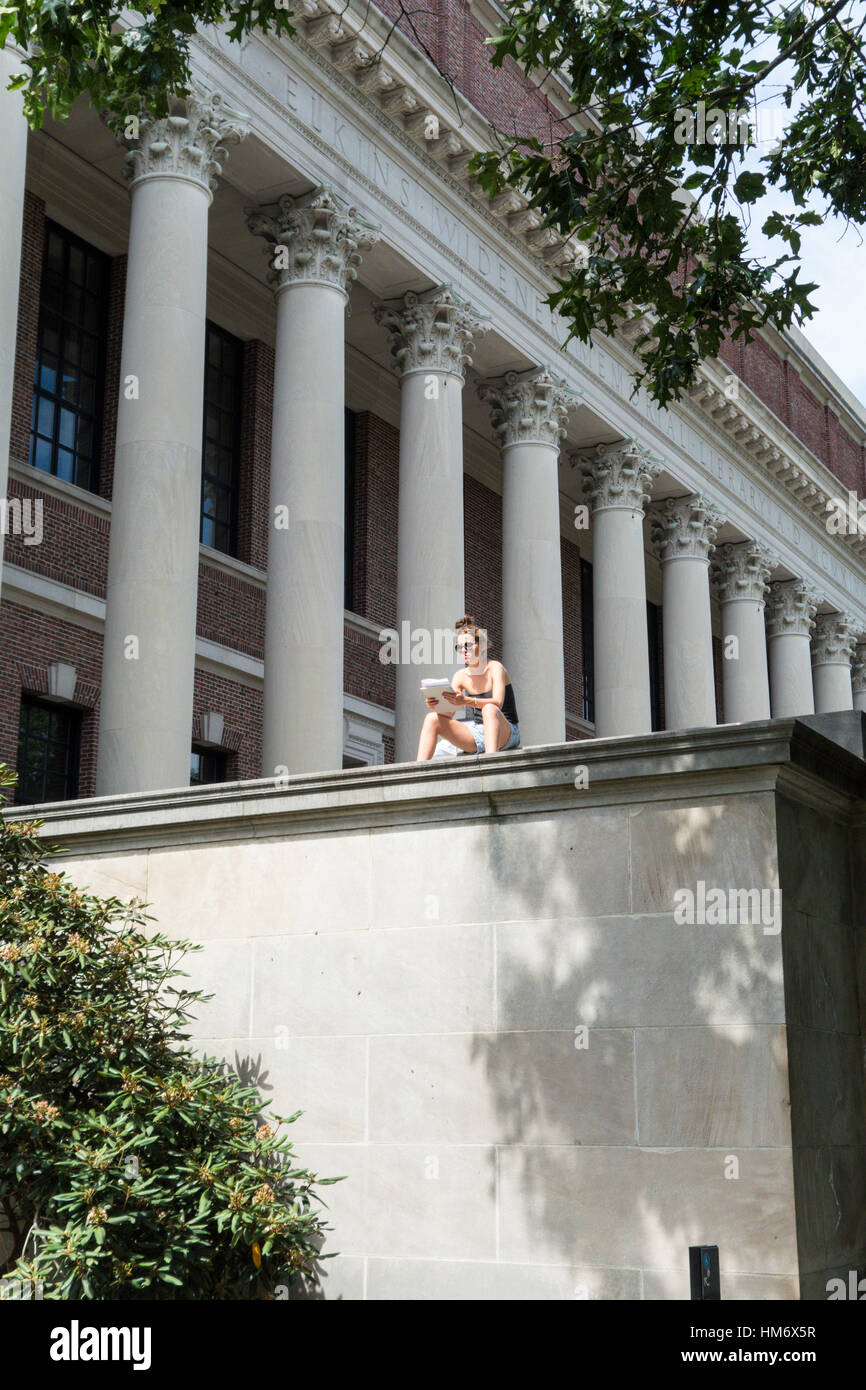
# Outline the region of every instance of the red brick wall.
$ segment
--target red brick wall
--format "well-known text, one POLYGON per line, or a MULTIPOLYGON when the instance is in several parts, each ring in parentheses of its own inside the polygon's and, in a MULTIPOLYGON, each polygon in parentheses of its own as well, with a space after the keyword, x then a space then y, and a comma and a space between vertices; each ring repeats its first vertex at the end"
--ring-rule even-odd
MULTIPOLYGON (((469 475, 464 475, 464 588, 466 614, 474 616, 478 625, 486 629, 489 655, 492 659, 502 660, 502 500, 500 495, 488 489, 469 475)), ((452 621, 456 621, 462 614, 454 614, 452 621)), ((516 690, 519 710, 520 691, 516 690)))
POLYGON ((267 569, 267 553, 269 529, 269 485, 272 421, 274 351, 269 345, 257 340, 251 340, 244 344, 240 462, 239 477, 238 558, 263 570, 267 569))
POLYGON ((102 639, 99 634, 16 603, 4 600, 0 607, 0 649, 4 654, 0 666, 0 760, 16 768, 21 696, 23 688, 39 695, 47 691, 47 665, 54 661, 68 662, 76 667, 77 681, 75 706, 83 710, 79 784, 79 795, 92 795, 95 783, 98 721, 97 692, 101 679, 102 639))
POLYGON ((485 116, 502 131, 534 135, 545 144, 560 138, 565 130, 560 118, 537 88, 537 82, 527 77, 514 59, 506 58, 501 68, 492 68, 490 61, 490 48, 484 43, 488 33, 471 13, 466 0, 433 0, 422 6, 405 6, 397 0, 378 0, 377 8, 390 20, 397 19, 397 28, 432 61, 445 78, 485 116))
POLYGON ((820 404, 807 388, 794 367, 777 356, 764 340, 756 338, 749 343, 725 341, 718 356, 830 470, 845 486, 866 497, 866 447, 859 445, 845 429, 831 409, 820 404))
POLYGON ((264 656, 265 591, 240 576, 227 573, 210 565, 202 558, 199 567, 197 618, 197 632, 201 637, 262 660, 264 656))
POLYGON ((720 637, 712 636, 712 642, 716 722, 722 724, 724 717, 723 690, 723 643, 720 637))
POLYGON ((33 380, 37 348, 38 317, 44 240, 45 203, 27 190, 24 200, 20 281, 15 370, 12 405, 10 456, 20 461, 29 462, 33 380))
POLYGON ((866 494, 866 471, 864 471, 864 449, 858 446, 842 427, 836 415, 828 407, 827 411, 829 456, 831 461, 829 465, 846 489, 850 488, 862 496, 866 494))
POLYGON ((42 502, 43 541, 39 545, 25 545, 23 537, 10 532, 5 539, 5 558, 7 562, 95 595, 105 598, 108 562, 109 520, 47 493, 41 487, 23 483, 10 476, 8 491, 10 497, 20 497, 42 502))
POLYGON ((195 673, 193 711, 193 741, 197 739, 200 733, 199 720, 204 713, 215 709, 224 715, 225 723, 222 751, 227 752, 226 780, 231 781, 261 778, 262 744, 262 691, 197 668, 195 673))
MULTIPOLYGON (((399 437, 396 429, 369 412, 358 412, 355 422, 355 484, 353 582, 355 612, 381 628, 393 628, 396 622, 397 530, 399 471, 399 437)), ((351 695, 393 709, 395 701, 395 667, 379 660, 380 646, 376 638, 347 629, 344 644, 344 689, 351 695)))
POLYGON ((826 424, 823 407, 805 386, 795 372, 789 369, 788 378, 790 423, 793 431, 817 457, 827 459, 827 448, 826 424))
POLYGON ((370 412, 358 412, 355 425, 355 532, 353 578, 355 612, 381 627, 393 627, 396 621, 396 587, 399 478, 399 431, 370 412))
POLYGON ((578 546, 565 538, 561 542, 561 565, 565 678, 565 709, 580 716, 583 712, 582 683, 583 678, 582 659, 581 582, 580 552, 578 546))

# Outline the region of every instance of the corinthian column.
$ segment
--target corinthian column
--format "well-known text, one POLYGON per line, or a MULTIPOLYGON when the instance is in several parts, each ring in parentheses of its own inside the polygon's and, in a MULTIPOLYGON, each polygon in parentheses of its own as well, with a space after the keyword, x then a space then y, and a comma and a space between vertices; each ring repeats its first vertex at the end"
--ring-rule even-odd
POLYGON ((523 374, 509 373, 504 379, 479 384, 478 394, 490 407, 494 431, 500 439, 503 459, 503 526, 502 565, 503 658, 517 693, 522 746, 565 741, 565 703, 558 464, 560 439, 564 436, 569 404, 577 395, 545 366, 523 374))
POLYGON ((592 506, 593 544, 593 604, 595 725, 597 737, 645 733, 651 731, 651 714, 643 527, 644 507, 649 500, 652 483, 662 464, 632 440, 610 446, 599 445, 590 456, 575 455, 573 461, 581 466, 583 490, 592 506))
MULTIPOLYGON (((396 715, 395 760, 399 762, 415 759, 423 706, 418 695, 421 678, 442 673, 442 662, 435 660, 436 636, 449 632, 464 609, 464 561, 462 395, 465 369, 471 359, 475 336, 484 331, 480 316, 445 284, 419 295, 410 292, 397 301, 373 305, 375 320, 388 330, 391 353, 401 379, 397 597, 398 632, 420 630, 433 645, 431 662, 412 663, 402 648, 396 672, 396 715)), ((484 614, 475 615, 484 627, 484 614)))
POLYGON ((814 713, 814 699, 810 657, 810 637, 818 601, 817 595, 800 579, 773 582, 769 588, 766 616, 772 718, 778 718, 814 713))
POLYGON ((843 613, 831 612, 817 615, 811 646, 811 656, 815 712, 822 713, 853 708, 853 697, 851 667, 856 637, 851 619, 843 613))
POLYGON ((860 711, 866 711, 866 633, 859 633, 852 662, 852 684, 853 708, 860 711))
POLYGON ((328 770, 342 767, 343 715, 345 408, 345 320, 349 287, 356 277, 362 251, 376 243, 379 231, 326 187, 296 198, 284 194, 277 202, 246 211, 249 229, 271 243, 269 279, 276 292, 277 310, 266 611, 262 775, 328 770))
POLYGON ((724 722, 731 723, 770 718, 769 682, 764 618, 765 596, 771 571, 779 562, 776 556, 755 540, 723 545, 716 551, 711 566, 711 581, 721 608, 723 655, 722 663, 724 722))
POLYGON ((655 506, 651 512, 653 538, 662 566, 663 590, 663 636, 666 727, 673 730, 715 725, 716 714, 709 581, 709 558, 722 516, 701 494, 678 498, 669 498, 655 506))
MULTIPOLYGON (((22 227, 28 128, 22 113, 22 95, 20 91, 6 91, 7 84, 15 73, 24 71, 24 59, 7 40, 8 47, 0 50, 0 143, 3 153, 0 162, 0 498, 6 500, 10 442, 21 261, 22 227)), ((0 525, 0 575, 2 567, 5 528, 0 525)))
POLYGON ((127 155, 131 211, 111 524, 96 793, 100 794, 189 785, 200 523, 201 463, 208 211, 226 148, 246 134, 248 119, 228 110, 218 96, 197 90, 186 103, 174 100, 168 118, 141 121, 140 134, 127 155))

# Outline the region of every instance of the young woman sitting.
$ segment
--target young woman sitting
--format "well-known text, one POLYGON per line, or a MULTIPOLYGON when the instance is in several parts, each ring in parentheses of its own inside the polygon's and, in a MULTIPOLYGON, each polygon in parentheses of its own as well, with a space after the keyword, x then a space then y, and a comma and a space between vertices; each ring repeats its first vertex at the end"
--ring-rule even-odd
POLYGON ((515 693, 508 672, 500 661, 486 659, 486 643, 482 645, 481 632, 472 616, 466 615, 456 623, 457 648, 466 665, 452 678, 452 688, 457 694, 426 698, 429 713, 424 717, 416 760, 431 760, 439 736, 456 746, 461 753, 491 753, 520 747, 520 737, 515 693), (453 710, 466 707, 469 716, 463 721, 455 719, 453 710), (440 708, 445 702, 452 708, 444 713, 440 708))

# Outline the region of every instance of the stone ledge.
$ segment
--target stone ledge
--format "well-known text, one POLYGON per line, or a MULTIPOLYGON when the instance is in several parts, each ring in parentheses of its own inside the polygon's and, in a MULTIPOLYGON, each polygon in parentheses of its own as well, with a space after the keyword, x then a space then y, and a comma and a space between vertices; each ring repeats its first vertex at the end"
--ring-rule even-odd
POLYGON ((862 730, 866 717, 852 711, 821 717, 821 731, 804 720, 788 719, 530 747, 506 753, 294 775, 278 786, 272 778, 106 796, 9 809, 7 819, 42 819, 42 836, 59 845, 94 851, 196 842, 452 821, 494 820, 507 816, 607 806, 632 806, 636 801, 728 796, 740 791, 780 793, 849 823, 863 819, 866 799, 866 761, 851 750, 858 719, 862 730), (575 789, 575 770, 585 767, 587 786, 575 789))

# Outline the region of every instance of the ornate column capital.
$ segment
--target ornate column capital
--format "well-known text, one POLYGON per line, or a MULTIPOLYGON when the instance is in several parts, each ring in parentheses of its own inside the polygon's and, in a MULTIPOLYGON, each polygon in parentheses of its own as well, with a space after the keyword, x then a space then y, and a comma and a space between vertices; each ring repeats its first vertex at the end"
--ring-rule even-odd
POLYGON ((170 97, 170 114, 157 120, 145 114, 138 118, 138 136, 122 137, 127 149, 123 173, 131 188, 147 177, 172 175, 199 184, 211 197, 217 186, 217 179, 230 145, 238 144, 250 130, 251 117, 234 109, 218 94, 195 84, 187 98, 170 97))
POLYGON ((696 493, 681 497, 670 497, 655 504, 650 511, 652 540, 661 563, 680 558, 695 558, 709 562, 710 553, 714 550, 715 535, 724 518, 722 513, 701 494, 696 493))
POLYGON ((503 448, 522 443, 545 443, 558 449, 560 439, 564 436, 569 408, 577 399, 579 393, 568 386, 564 379, 556 376, 546 364, 523 373, 509 372, 503 378, 479 382, 477 389, 479 398, 489 406, 493 428, 503 448))
POLYGON ((852 661, 852 689, 854 694, 866 694, 866 632, 860 632, 857 636, 852 661))
POLYGON ((767 631, 768 638, 787 635, 809 636, 814 625, 815 615, 820 598, 814 590, 801 579, 774 581, 769 585, 766 603, 767 631))
POLYGON ((711 563, 711 584, 718 602, 724 603, 740 599, 764 601, 770 574, 780 563, 779 558, 766 546, 754 539, 741 542, 724 544, 716 550, 711 563))
POLYGON ((650 499, 650 492, 653 481, 661 470, 662 460, 631 439, 611 445, 598 445, 589 453, 579 451, 571 456, 571 465, 581 468, 583 492, 592 504, 593 512, 609 509, 622 509, 642 512, 650 499))
POLYGON ((392 358, 401 377, 413 372, 446 372, 465 380, 465 368, 471 361, 475 338, 488 330, 487 318, 455 294, 450 285, 444 284, 419 294, 411 292, 394 301, 378 301, 373 306, 373 314, 376 322, 387 330, 392 358))
POLYGON ((820 665, 851 665, 856 639, 856 633, 853 620, 846 614, 836 611, 817 615, 812 636, 811 657, 813 667, 820 665))
POLYGON ((268 280, 278 293, 286 286, 299 283, 316 283, 337 288, 347 296, 351 282, 356 279, 362 253, 379 240, 379 228, 359 215, 355 207, 347 204, 325 185, 299 197, 284 194, 274 203, 246 209, 247 226, 253 234, 261 235, 272 247, 268 280))

